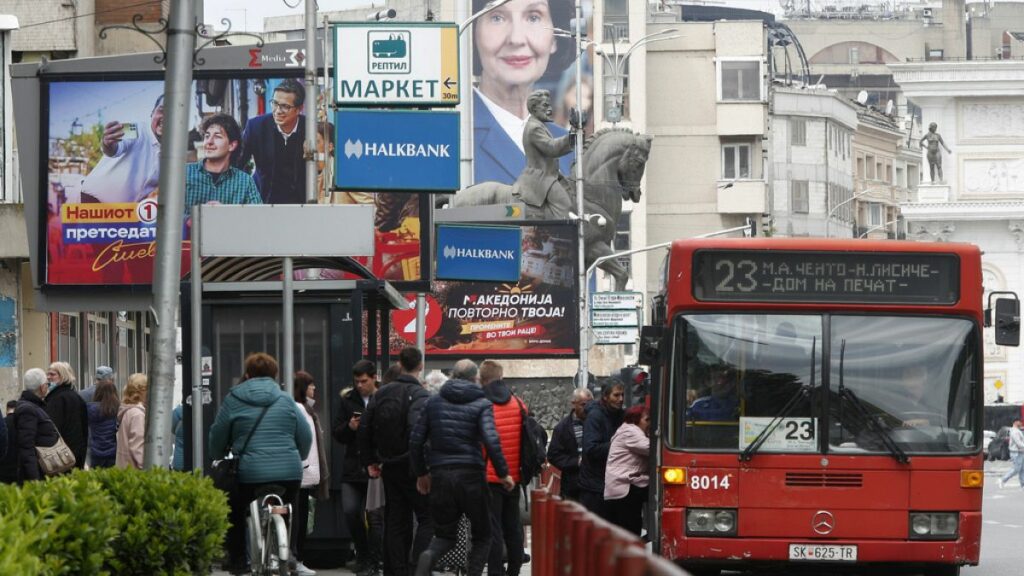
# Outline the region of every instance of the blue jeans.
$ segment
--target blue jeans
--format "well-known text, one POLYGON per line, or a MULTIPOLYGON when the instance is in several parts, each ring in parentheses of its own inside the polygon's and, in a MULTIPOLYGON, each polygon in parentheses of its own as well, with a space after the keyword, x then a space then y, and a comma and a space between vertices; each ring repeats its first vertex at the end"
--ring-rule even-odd
POLYGON ((1024 453, 1017 451, 1010 451, 1010 455, 1012 466, 1011 470, 1004 475, 1001 480, 1004 483, 1011 479, 1015 474, 1018 478, 1021 488, 1024 488, 1024 453))

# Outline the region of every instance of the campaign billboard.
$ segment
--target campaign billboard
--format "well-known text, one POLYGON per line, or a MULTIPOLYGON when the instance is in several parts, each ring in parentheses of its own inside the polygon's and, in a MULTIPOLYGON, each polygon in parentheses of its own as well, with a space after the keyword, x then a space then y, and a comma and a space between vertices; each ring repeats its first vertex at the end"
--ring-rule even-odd
MULTIPOLYGON (((471 34, 474 84, 472 110, 474 182, 495 181, 512 185, 526 164, 522 143, 522 124, 527 118, 526 97, 535 90, 544 89, 550 91, 553 115, 549 128, 554 138, 567 134, 571 108, 576 106, 576 61, 575 39, 556 34, 556 30, 571 30, 575 3, 571 0, 511 0, 487 12, 474 22, 466 34, 471 34)), ((582 108, 588 119, 583 128, 586 135, 593 134, 593 105, 594 83, 592 62, 595 57, 593 48, 588 48, 581 57, 581 76, 582 108)), ((604 43, 627 38, 626 1, 605 3, 604 43)), ((593 0, 583 0, 582 6, 585 22, 593 22, 593 0)), ((560 158, 559 167, 563 174, 570 175, 573 153, 560 158)), ((489 6, 488 0, 472 0, 472 13, 477 13, 489 6)), ((596 38, 591 29, 585 38, 596 38)))
MULTIPOLYGON (((521 266, 518 280, 510 282, 435 281, 427 298, 425 316, 426 356, 431 357, 555 357, 572 356, 578 353, 577 284, 576 278, 578 262, 576 226, 566 223, 538 223, 521 226, 521 266)), ((394 353, 407 345, 415 345, 416 314, 414 310, 392 311, 389 345, 394 353)), ((408 299, 415 302, 415 294, 409 294, 408 299)))
MULTIPOLYGON (((146 79, 50 78, 41 83, 41 121, 46 141, 40 208, 42 258, 40 283, 46 286, 140 286, 152 282, 159 181, 159 159, 163 128, 163 81, 149 74, 146 79)), ((183 232, 182 274, 188 272, 191 206, 201 203, 286 204, 306 202, 304 154, 306 100, 301 80, 282 71, 279 76, 256 75, 240 70, 224 76, 199 78, 193 82, 188 124, 190 129, 186 154, 186 219, 183 232)), ((318 201, 376 205, 376 254, 362 262, 380 277, 419 286, 425 281, 419 264, 423 256, 420 215, 427 213, 415 195, 391 194, 331 193, 335 127, 327 120, 318 124, 318 201)), ((323 270, 295 272, 301 279, 340 278, 341 272, 323 270)))

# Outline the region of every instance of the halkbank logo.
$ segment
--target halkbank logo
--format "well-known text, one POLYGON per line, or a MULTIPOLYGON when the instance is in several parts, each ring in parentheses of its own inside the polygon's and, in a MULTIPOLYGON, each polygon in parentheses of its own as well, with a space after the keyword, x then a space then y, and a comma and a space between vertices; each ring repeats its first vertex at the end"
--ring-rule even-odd
POLYGON ((515 250, 495 248, 468 248, 446 245, 443 249, 443 255, 445 259, 466 258, 492 260, 501 260, 518 261, 519 257, 515 250))
POLYGON ((346 139, 344 146, 344 153, 347 159, 355 158, 360 160, 363 156, 376 157, 433 158, 450 158, 450 144, 442 144, 405 143, 387 142, 362 142, 360 138, 354 141, 346 139))

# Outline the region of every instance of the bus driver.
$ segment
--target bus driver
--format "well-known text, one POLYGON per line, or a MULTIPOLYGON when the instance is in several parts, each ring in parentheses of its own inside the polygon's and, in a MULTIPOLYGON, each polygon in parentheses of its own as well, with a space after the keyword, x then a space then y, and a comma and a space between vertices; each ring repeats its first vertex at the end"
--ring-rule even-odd
POLYGON ((720 366, 712 368, 710 385, 705 396, 697 398, 687 410, 687 420, 715 421, 734 421, 738 420, 739 403, 737 385, 737 370, 720 366))

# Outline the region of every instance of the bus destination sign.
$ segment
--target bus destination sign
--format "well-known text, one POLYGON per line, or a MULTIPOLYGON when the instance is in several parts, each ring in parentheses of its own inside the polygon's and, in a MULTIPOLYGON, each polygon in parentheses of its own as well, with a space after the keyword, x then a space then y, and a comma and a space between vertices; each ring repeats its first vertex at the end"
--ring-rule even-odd
POLYGON ((837 252, 734 250, 698 250, 693 256, 693 292, 696 299, 702 301, 769 302, 841 302, 871 304, 904 304, 953 305, 959 300, 959 259, 953 254, 918 254, 875 252, 837 252))

